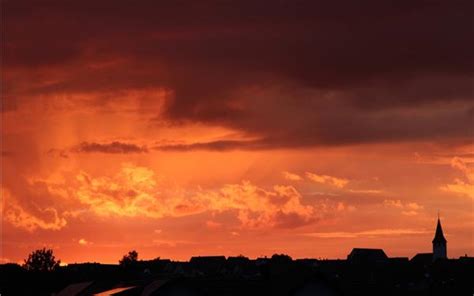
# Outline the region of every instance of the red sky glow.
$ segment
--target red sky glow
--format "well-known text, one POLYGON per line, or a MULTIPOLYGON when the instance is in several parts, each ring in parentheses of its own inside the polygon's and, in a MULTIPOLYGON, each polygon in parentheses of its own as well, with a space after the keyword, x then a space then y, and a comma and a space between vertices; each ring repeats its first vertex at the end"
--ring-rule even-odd
POLYGON ((52 247, 57 257, 67 263, 92 261, 115 264, 128 250, 137 249, 140 259, 167 258, 184 261, 195 255, 245 255, 253 258, 282 252, 296 258, 344 258, 353 247, 383 248, 389 256, 412 256, 420 252, 430 252, 439 210, 448 244, 448 257, 474 255, 474 134, 472 2, 414 1, 405 2, 377 1, 303 1, 299 4, 282 1, 136 1, 45 1, 3 0, 2 46, 1 175, 2 218, 0 262, 21 262, 34 248, 52 247))

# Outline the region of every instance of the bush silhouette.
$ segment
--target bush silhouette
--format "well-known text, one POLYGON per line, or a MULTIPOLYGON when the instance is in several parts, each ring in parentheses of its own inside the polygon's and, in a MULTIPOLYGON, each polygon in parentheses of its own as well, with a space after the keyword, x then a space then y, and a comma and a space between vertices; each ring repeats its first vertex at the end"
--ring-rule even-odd
POLYGON ((34 251, 29 255, 27 260, 25 258, 23 267, 27 270, 32 271, 42 271, 42 272, 54 270, 58 268, 60 264, 60 260, 56 260, 52 249, 42 248, 44 249, 39 249, 34 251))
POLYGON ((138 253, 134 250, 131 251, 127 253, 129 254, 124 255, 122 259, 118 261, 121 266, 128 266, 132 265, 138 261, 138 253))

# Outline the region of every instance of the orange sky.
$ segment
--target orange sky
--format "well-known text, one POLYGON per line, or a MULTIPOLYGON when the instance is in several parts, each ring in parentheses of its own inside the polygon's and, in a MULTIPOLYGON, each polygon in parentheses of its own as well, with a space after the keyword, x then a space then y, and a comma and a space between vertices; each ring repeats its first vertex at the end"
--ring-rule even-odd
POLYGON ((195 255, 244 255, 253 257, 284 253, 293 257, 344 258, 353 247, 383 248, 389 256, 408 256, 431 251, 438 209, 448 243, 448 256, 474 255, 474 182, 472 69, 465 68, 465 61, 471 59, 472 51, 446 44, 434 25, 440 12, 453 19, 451 37, 462 41, 468 37, 456 27, 464 24, 458 8, 413 8, 430 26, 421 22, 405 9, 377 6, 367 12, 368 22, 390 33, 398 23, 403 34, 389 42, 411 42, 411 57, 387 43, 373 43, 380 38, 348 8, 318 7, 327 13, 308 16, 304 9, 288 10, 277 5, 270 10, 244 5, 239 7, 260 17, 240 19, 234 10, 214 4, 218 13, 206 15, 209 7, 155 7, 156 2, 143 1, 143 7, 129 8, 119 1, 114 12, 85 1, 83 6, 51 1, 35 8, 33 17, 25 10, 28 1, 6 1, 4 30, 6 34, 2 72, 1 157, 2 224, 0 262, 20 262, 33 250, 44 246, 53 248, 56 256, 66 263, 90 261, 116 263, 128 250, 137 249, 140 259, 165 258, 186 260, 195 255), (342 24, 354 22, 355 41, 346 39, 342 24), (380 10, 390 15, 390 23, 378 17, 380 10), (200 20, 189 17, 197 9, 204 14, 200 20), (446 59, 437 59, 445 50, 452 54, 446 59), (163 18, 148 13, 152 9, 163 18), (282 22, 273 26, 276 17, 282 22))

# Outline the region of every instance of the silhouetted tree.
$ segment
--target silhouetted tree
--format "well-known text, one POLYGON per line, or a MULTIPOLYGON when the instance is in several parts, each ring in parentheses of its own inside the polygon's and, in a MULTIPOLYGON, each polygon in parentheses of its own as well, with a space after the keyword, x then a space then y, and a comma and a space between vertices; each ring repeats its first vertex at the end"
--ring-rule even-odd
POLYGON ((58 268, 60 264, 60 260, 56 260, 52 249, 42 248, 44 249, 39 249, 34 251, 29 255, 27 260, 25 258, 23 267, 30 271, 50 271, 54 270, 58 268))
POLYGON ((289 255, 283 254, 274 254, 273 256, 272 254, 271 261, 274 262, 291 262, 292 260, 292 259, 289 255))
POLYGON ((123 266, 128 266, 133 264, 137 262, 138 260, 138 253, 134 250, 131 251, 127 253, 129 254, 124 255, 122 259, 120 261, 119 259, 119 264, 123 266))

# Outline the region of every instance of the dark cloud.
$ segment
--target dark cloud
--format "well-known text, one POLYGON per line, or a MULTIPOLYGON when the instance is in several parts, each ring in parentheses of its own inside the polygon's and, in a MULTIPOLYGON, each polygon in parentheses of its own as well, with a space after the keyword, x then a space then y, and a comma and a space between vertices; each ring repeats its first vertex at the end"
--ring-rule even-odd
POLYGON ((235 149, 264 149, 268 146, 288 147, 385 141, 424 140, 440 141, 445 138, 465 138, 473 135, 465 127, 472 123, 472 117, 466 111, 474 106, 472 98, 474 47, 472 17, 473 1, 297 1, 202 1, 195 3, 176 1, 142 1, 138 4, 127 1, 32 1, 16 0, 4 2, 5 26, 5 96, 10 98, 5 110, 11 110, 20 98, 56 93, 109 93, 107 98, 98 97, 97 101, 111 101, 110 92, 132 89, 166 89, 170 91, 164 110, 158 117, 174 124, 194 122, 228 127, 262 139, 255 142, 222 141, 161 148, 179 150, 201 149, 222 150, 235 149))
MULTIPOLYGON (((168 151, 182 151, 205 150, 216 151, 241 150, 251 150, 293 148, 327 145, 332 146, 382 142, 423 141, 447 141, 451 139, 470 139, 473 135, 473 130, 468 128, 474 121, 474 117, 463 105, 443 105, 442 109, 434 107, 386 110, 366 110, 361 113, 357 107, 342 107, 338 104, 324 104, 318 103, 307 103, 306 108, 286 103, 279 103, 268 110, 248 109, 251 115, 253 111, 256 115, 240 119, 228 119, 227 124, 235 128, 242 128, 264 136, 254 140, 222 140, 206 142, 167 144, 154 147, 154 149, 168 151)), ((466 143, 461 141, 461 145, 466 143)))
POLYGON ((118 154, 141 153, 146 153, 149 151, 146 147, 133 144, 125 143, 114 141, 114 142, 103 144, 99 143, 87 142, 83 142, 71 149, 72 152, 81 153, 101 153, 118 154))
POLYGON ((243 150, 256 150, 260 149, 271 148, 266 146, 265 142, 260 140, 247 141, 229 140, 220 140, 222 141, 201 142, 186 144, 168 144, 156 146, 153 149, 161 151, 179 151, 183 152, 187 151, 204 150, 216 151, 243 150))

